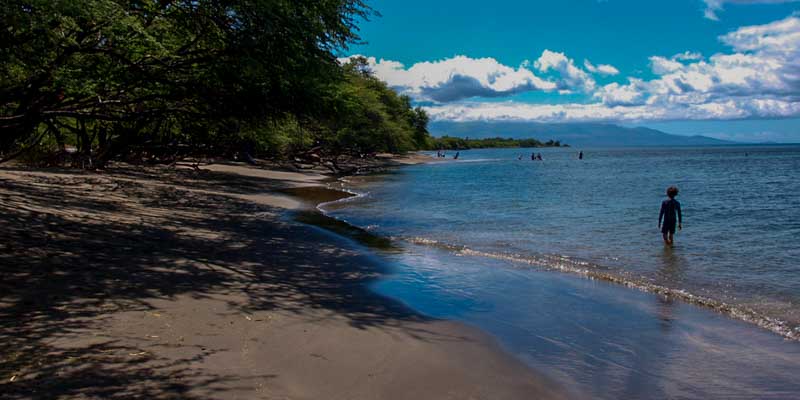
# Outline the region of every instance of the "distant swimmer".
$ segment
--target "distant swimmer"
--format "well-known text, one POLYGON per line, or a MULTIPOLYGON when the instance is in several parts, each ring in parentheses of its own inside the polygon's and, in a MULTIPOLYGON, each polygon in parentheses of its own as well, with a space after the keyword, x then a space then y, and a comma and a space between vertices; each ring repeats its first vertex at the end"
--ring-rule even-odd
POLYGON ((521 153, 518 157, 518 160, 522 160, 523 156, 521 153))
POLYGON ((666 244, 671 246, 673 244, 676 225, 676 220, 678 230, 682 230, 682 216, 680 204, 675 198, 678 194, 679 190, 674 186, 670 186, 666 191, 668 199, 663 201, 660 210, 658 222, 659 229, 661 230, 663 239, 666 244))
POLYGON ((531 153, 531 160, 535 161, 536 159, 535 153, 531 153))
POLYGON ((537 160, 542 161, 542 158, 541 153, 538 153, 536 157, 537 160))
POLYGON ((459 158, 460 152, 457 152, 454 156, 453 158, 454 160, 459 158))
POLYGON ((581 150, 579 153, 579 160, 582 160, 583 158, 583 153, 581 150))

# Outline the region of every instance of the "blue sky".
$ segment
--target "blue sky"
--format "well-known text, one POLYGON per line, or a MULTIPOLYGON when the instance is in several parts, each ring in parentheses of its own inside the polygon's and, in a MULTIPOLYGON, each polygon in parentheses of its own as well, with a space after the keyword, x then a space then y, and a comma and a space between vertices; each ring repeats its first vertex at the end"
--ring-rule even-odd
POLYGON ((469 1, 435 0, 421 1, 372 0, 367 2, 382 15, 360 24, 363 44, 354 45, 342 56, 361 55, 368 57, 376 75, 426 108, 434 119, 457 120, 525 120, 549 122, 603 121, 656 127, 672 133, 701 134, 743 140, 800 141, 800 2, 781 0, 683 0, 661 1, 599 0, 523 1, 519 0, 469 1))

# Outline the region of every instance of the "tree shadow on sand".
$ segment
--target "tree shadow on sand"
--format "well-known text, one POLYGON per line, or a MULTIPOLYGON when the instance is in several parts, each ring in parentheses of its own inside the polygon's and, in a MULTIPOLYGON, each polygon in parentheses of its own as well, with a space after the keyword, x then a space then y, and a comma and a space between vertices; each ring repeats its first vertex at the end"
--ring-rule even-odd
MULTIPOLYGON (((203 374, 186 366, 213 353, 199 350, 186 359, 169 359, 109 337, 89 335, 107 315, 119 311, 146 311, 152 308, 149 301, 184 295, 200 298, 235 291, 246 294, 247 303, 230 305, 242 312, 269 311, 300 313, 312 308, 343 317, 355 328, 396 329, 424 340, 461 340, 403 326, 406 321, 426 321, 403 306, 372 293, 365 286, 383 272, 379 266, 326 238, 316 228, 278 221, 275 209, 225 197, 188 192, 178 189, 187 176, 183 173, 160 179, 151 175, 161 186, 138 185, 111 175, 28 175, 20 179, 0 179, 0 391, 8 398, 176 398, 213 397, 254 377, 203 374), (53 344, 65 338, 84 336, 73 349, 53 344)), ((254 177, 233 180, 234 190, 246 191, 254 177)), ((217 173, 209 186, 224 188, 224 177, 217 173)), ((269 181, 256 184, 262 189, 269 187, 269 181)), ((192 176, 192 181, 207 178, 192 176)))

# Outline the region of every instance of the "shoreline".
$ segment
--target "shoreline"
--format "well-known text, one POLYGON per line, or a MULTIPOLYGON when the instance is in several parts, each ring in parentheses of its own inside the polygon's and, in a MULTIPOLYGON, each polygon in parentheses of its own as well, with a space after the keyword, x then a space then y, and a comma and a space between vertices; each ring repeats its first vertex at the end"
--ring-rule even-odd
POLYGON ((297 197, 314 205, 315 209, 326 218, 329 218, 347 226, 332 227, 330 222, 305 221, 312 224, 320 224, 325 228, 350 237, 358 241, 363 237, 367 246, 371 243, 383 243, 374 247, 381 249, 396 247, 393 243, 397 240, 419 245, 445 248, 461 255, 489 258, 528 265, 532 267, 605 282, 650 294, 663 296, 718 313, 730 319, 747 323, 775 334, 785 339, 800 342, 800 326, 793 326, 789 323, 780 319, 760 314, 752 309, 692 293, 682 289, 676 289, 623 276, 585 267, 582 262, 570 262, 576 265, 566 265, 563 259, 555 263, 545 261, 556 256, 546 255, 534 257, 489 253, 460 246, 445 244, 432 240, 419 241, 412 238, 391 238, 373 234, 362 228, 329 216, 320 208, 327 205, 356 200, 362 196, 358 193, 346 188, 332 188, 328 186, 326 190, 339 191, 342 195, 325 198, 315 197, 313 193, 295 192, 297 197))
MULTIPOLYGON (((508 351, 536 370, 544 371, 562 385, 590 398, 654 398, 649 393, 661 393, 666 398, 727 398, 735 395, 744 398, 789 398, 800 390, 788 372, 799 365, 797 341, 722 310, 685 300, 677 296, 608 279, 602 279, 557 268, 529 267, 530 263, 482 254, 469 254, 469 249, 438 243, 416 243, 408 238, 380 236, 331 216, 325 216, 343 226, 325 228, 359 241, 359 236, 382 239, 389 248, 363 243, 377 251, 393 266, 392 274, 384 277, 372 287, 378 293, 399 300, 413 309, 434 317, 462 322, 490 334, 508 351), (511 272, 504 277, 516 277, 527 282, 505 293, 493 277, 505 270, 529 269, 524 273, 511 272), (523 321, 510 319, 515 313, 530 313, 523 321), (480 289, 472 289, 475 279, 483 282, 480 289), (607 383, 596 382, 598 376, 606 377, 607 383), (579 310, 593 310, 586 315, 579 310)), ((346 197, 339 201, 347 202, 357 197, 346 197)))
POLYGON ((489 335, 460 323, 423 317, 402 304, 368 290, 367 285, 386 271, 379 261, 342 238, 313 227, 282 220, 282 214, 302 204, 280 190, 323 185, 326 175, 273 171, 232 164, 219 164, 199 168, 143 168, 121 165, 99 173, 0 167, 0 204, 4 226, 0 263, 4 272, 0 302, 0 389, 11 398, 97 396, 185 398, 283 397, 292 398, 530 398, 569 398, 565 391, 502 350, 489 335))

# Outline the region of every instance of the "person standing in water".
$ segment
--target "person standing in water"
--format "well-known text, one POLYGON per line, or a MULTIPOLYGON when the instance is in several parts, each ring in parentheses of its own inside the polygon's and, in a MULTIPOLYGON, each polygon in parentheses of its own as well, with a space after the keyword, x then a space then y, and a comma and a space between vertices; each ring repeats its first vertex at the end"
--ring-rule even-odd
POLYGON ((581 150, 579 153, 579 160, 582 160, 583 158, 583 153, 581 150))
POLYGON ((666 194, 669 198, 663 201, 660 210, 658 222, 659 229, 661 230, 663 239, 666 244, 671 246, 673 244, 676 222, 678 230, 682 230, 682 217, 680 203, 675 198, 679 192, 678 188, 674 186, 667 187, 666 194))
POLYGON ((457 151, 453 158, 454 160, 459 158, 460 152, 457 151))

